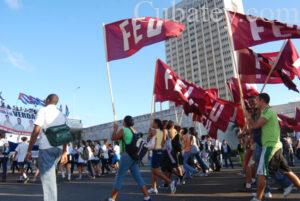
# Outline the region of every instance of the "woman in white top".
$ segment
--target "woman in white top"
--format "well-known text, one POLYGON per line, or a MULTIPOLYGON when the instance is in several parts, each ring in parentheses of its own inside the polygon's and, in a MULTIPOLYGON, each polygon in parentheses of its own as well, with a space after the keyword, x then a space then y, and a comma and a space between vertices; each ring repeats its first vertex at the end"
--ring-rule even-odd
POLYGON ((153 151, 152 162, 151 160, 152 183, 151 181, 152 188, 147 191, 150 193, 158 194, 157 185, 157 178, 164 180, 166 184, 169 184, 170 188, 172 194, 176 192, 176 182, 169 179, 166 175, 162 173, 160 169, 163 157, 164 151, 163 153, 163 148, 165 145, 167 133, 163 128, 163 125, 160 119, 155 119, 152 124, 152 128, 150 128, 149 136, 151 138, 155 137, 155 145, 153 151))
POLYGON ((79 156, 78 155, 77 167, 79 174, 79 175, 78 179, 80 180, 82 179, 82 175, 84 167, 86 163, 86 161, 82 158, 83 154, 84 147, 84 143, 83 142, 85 141, 81 141, 80 145, 78 147, 77 152, 79 156))
POLYGON ((90 142, 90 146, 93 154, 92 159, 93 168, 95 173, 95 175, 100 176, 100 169, 99 165, 100 161, 99 155, 100 147, 98 143, 99 142, 94 141, 96 142, 90 142))
POLYGON ((59 166, 60 172, 61 170, 62 178, 64 179, 66 175, 65 174, 65 170, 64 170, 65 168, 68 176, 67 180, 68 179, 69 182, 71 179, 71 169, 72 157, 71 153, 73 148, 70 142, 67 146, 66 150, 67 152, 68 159, 68 163, 64 164, 60 164, 59 166))
POLYGON ((90 145, 91 145, 91 141, 89 140, 86 142, 85 143, 86 149, 88 150, 88 154, 87 167, 90 174, 90 178, 93 179, 95 179, 95 174, 93 166, 92 161, 95 159, 94 154, 90 145))

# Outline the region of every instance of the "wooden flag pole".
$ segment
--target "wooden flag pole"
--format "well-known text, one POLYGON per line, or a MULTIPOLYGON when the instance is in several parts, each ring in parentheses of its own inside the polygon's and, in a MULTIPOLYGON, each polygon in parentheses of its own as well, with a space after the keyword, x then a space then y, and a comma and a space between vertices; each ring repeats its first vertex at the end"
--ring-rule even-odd
POLYGON ((106 33, 105 24, 103 24, 103 32, 104 42, 105 54, 106 64, 107 78, 108 76, 109 89, 111 98, 113 114, 114 118, 114 122, 118 121, 117 120, 117 117, 115 107, 115 103, 113 94, 111 78, 110 71, 110 66, 108 60, 107 48, 106 33))
MULTIPOLYGON (((244 114, 245 114, 246 113, 246 109, 244 101, 244 96, 242 88, 241 80, 240 79, 239 72, 237 66, 237 62, 236 57, 234 51, 234 46, 232 32, 230 18, 229 20, 228 14, 226 9, 224 9, 226 19, 228 30, 229 37, 230 41, 231 55, 233 61, 234 69, 236 75, 238 80, 239 89, 240 93, 240 100, 241 104, 244 114)), ((248 127, 248 124, 246 116, 244 115, 245 117, 246 126, 248 127)))
POLYGON ((289 40, 286 40, 283 45, 278 56, 277 57, 276 61, 272 67, 272 68, 269 73, 263 86, 260 93, 264 93, 263 92, 269 80, 277 65, 284 49, 288 41, 289 40))

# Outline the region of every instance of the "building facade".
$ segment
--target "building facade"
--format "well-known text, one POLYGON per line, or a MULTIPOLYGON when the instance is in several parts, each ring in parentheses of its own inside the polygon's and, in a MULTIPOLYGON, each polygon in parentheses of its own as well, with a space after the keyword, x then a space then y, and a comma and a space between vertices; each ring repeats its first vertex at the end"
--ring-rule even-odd
POLYGON ((231 53, 230 43, 224 9, 236 11, 242 13, 244 12, 242 0, 184 0, 177 4, 175 8, 170 8, 163 14, 169 19, 179 21, 186 25, 186 29, 181 37, 168 40, 165 45, 166 49, 166 61, 168 65, 172 67, 175 72, 183 78, 196 84, 206 89, 211 88, 218 88, 220 98, 229 100, 231 96, 230 95, 226 84, 227 80, 235 75, 231 53))

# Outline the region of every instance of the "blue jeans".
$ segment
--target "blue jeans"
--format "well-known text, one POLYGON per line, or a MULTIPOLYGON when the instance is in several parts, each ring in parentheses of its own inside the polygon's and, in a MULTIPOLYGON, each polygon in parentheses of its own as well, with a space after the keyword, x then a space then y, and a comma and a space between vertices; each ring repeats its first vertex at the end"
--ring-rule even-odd
POLYGON ((193 153, 192 155, 191 151, 187 152, 184 152, 183 159, 184 157, 183 162, 183 166, 186 172, 186 175, 190 177, 193 174, 197 173, 197 170, 189 165, 188 162, 189 158, 193 156, 193 153))
POLYGON ((6 180, 7 170, 7 166, 8 158, 6 157, 2 157, 4 158, 0 158, 0 164, 2 167, 3 172, 2 173, 2 180, 6 180))
POLYGON ((136 182, 140 188, 143 188, 145 185, 145 183, 142 177, 141 178, 140 170, 138 164, 138 162, 133 160, 127 153, 123 153, 121 156, 120 165, 118 172, 115 179, 114 186, 113 186, 115 190, 121 190, 123 182, 128 170, 130 170, 131 174, 136 182))
POLYGON ((59 148, 54 147, 56 148, 52 148, 43 150, 39 150, 39 155, 38 162, 41 178, 42 185, 43 189, 44 201, 57 201, 57 193, 56 172, 56 166, 61 156, 62 152, 63 151, 59 148))
POLYGON ((277 184, 279 184, 282 188, 286 188, 290 186, 292 183, 288 177, 279 171, 277 171, 274 176, 274 178, 277 184))
POLYGON ((200 153, 199 151, 196 155, 195 153, 195 157, 198 162, 199 163, 201 168, 204 173, 208 170, 209 170, 209 167, 208 166, 201 157, 200 154, 200 153))

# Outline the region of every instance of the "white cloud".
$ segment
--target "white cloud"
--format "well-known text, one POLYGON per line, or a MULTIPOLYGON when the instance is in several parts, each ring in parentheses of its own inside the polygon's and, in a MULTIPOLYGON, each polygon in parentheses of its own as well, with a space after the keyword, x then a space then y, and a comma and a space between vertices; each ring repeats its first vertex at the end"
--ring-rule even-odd
POLYGON ((4 61, 10 64, 16 68, 21 69, 19 70, 31 71, 32 69, 32 68, 26 61, 21 53, 12 52, 11 50, 4 46, 3 45, 0 49, 0 54, 2 51, 3 55, 2 54, 4 61))
POLYGON ((9 8, 13 10, 17 10, 21 9, 22 5, 22 0, 5 0, 5 1, 9 8))

